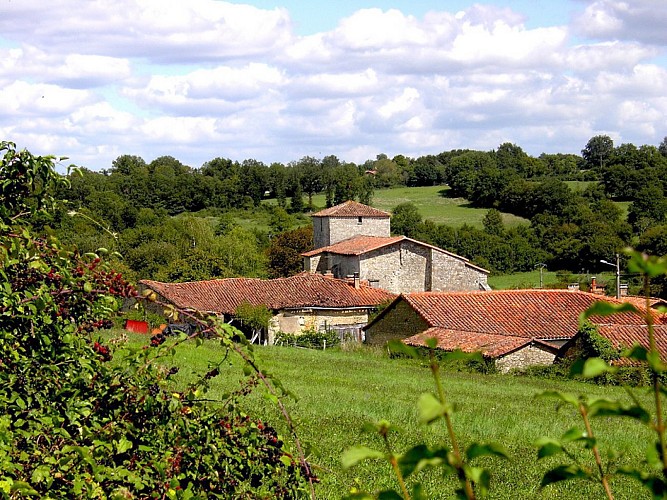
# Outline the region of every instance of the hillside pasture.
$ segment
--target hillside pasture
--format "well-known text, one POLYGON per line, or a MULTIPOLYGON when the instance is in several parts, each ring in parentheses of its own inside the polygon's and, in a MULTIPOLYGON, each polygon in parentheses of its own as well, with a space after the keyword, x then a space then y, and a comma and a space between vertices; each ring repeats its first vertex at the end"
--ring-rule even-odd
MULTIPOLYGON (((450 196, 450 190, 448 186, 438 186, 414 187, 400 187, 376 190, 372 199, 372 207, 391 212, 399 204, 409 202, 415 204, 424 219, 429 219, 438 224, 445 224, 455 227, 459 227, 465 224, 478 228, 482 228, 482 221, 489 209, 471 207, 468 201, 464 199, 450 196)), ((507 213, 502 213, 503 220, 507 226, 513 226, 523 223, 529 223, 526 219, 507 213)), ((325 197, 322 193, 313 197, 313 204, 317 207, 324 207, 326 203, 325 197)))
MULTIPOLYGON (((365 423, 386 419, 402 430, 391 437, 392 446, 400 452, 421 441, 433 445, 447 442, 443 424, 428 426, 418 423, 416 402, 421 393, 433 391, 434 383, 427 367, 416 360, 389 359, 384 352, 360 346, 350 351, 335 349, 323 351, 270 346, 254 348, 261 367, 276 376, 297 398, 286 400, 300 436, 313 449, 309 459, 316 467, 322 483, 317 485, 317 499, 339 499, 358 486, 372 492, 397 486, 387 463, 379 461, 363 463, 349 470, 343 470, 340 461, 343 451, 354 444, 383 449, 378 436, 361 431, 365 423)), ((492 475, 491 498, 557 498, 562 499, 603 498, 600 485, 578 481, 560 483, 540 490, 539 485, 543 473, 567 459, 558 456, 539 461, 534 443, 541 436, 559 438, 571 426, 582 426, 574 409, 560 408, 555 400, 535 397, 543 391, 552 389, 598 397, 620 398, 629 402, 629 396, 621 389, 574 382, 505 375, 487 375, 444 371, 443 381, 449 401, 458 408, 453 418, 456 432, 464 447, 473 441, 500 442, 509 450, 512 458, 508 461, 494 458, 480 459, 475 463, 489 468, 492 475)), ((212 401, 223 399, 225 392, 238 386, 241 365, 216 342, 211 340, 198 347, 192 341, 179 346, 167 364, 179 366, 180 370, 174 380, 175 388, 183 388, 215 363, 225 359, 220 368, 221 374, 213 379, 206 397, 212 401)), ((611 446, 621 453, 618 464, 639 463, 650 437, 645 428, 630 420, 599 418, 592 422, 604 455, 611 446)), ((442 499, 452 498, 456 483, 452 476, 443 478, 439 472, 420 472, 415 478, 424 483, 428 498, 442 499)), ((277 410, 256 390, 244 403, 244 411, 262 418, 287 433, 277 410)), ((614 476, 611 485, 618 498, 649 498, 638 484, 624 477, 614 476)), ((572 445, 576 458, 588 466, 594 466, 590 453, 572 445)), ((146 337, 132 336, 130 342, 134 345, 147 342, 146 337)), ((638 396, 645 402, 649 400, 640 389, 638 396)))

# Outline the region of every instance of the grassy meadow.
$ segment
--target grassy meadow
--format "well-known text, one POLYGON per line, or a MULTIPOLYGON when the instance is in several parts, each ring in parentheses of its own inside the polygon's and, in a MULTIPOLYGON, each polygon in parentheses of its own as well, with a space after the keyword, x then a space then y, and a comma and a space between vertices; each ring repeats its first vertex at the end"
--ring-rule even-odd
MULTIPOLYGON (((433 444, 446 442, 446 431, 442 423, 429 427, 418 423, 416 403, 420 393, 433 391, 434 385, 429 369, 415 360, 390 359, 381 351, 359 346, 350 350, 333 349, 320 351, 270 346, 254 348, 260 366, 276 376, 298 399, 287 399, 287 405, 296 422, 299 436, 314 449, 310 459, 316 467, 321 481, 316 488, 318 499, 339 499, 357 485, 371 492, 397 486, 388 466, 385 462, 366 462, 346 471, 339 464, 344 450, 354 444, 383 449, 379 437, 362 432, 363 423, 386 419, 403 430, 390 438, 397 452, 420 442, 433 444)), ((543 390, 555 389, 594 396, 630 399, 622 389, 567 381, 560 381, 514 376, 443 372, 443 381, 449 401, 455 405, 454 426, 463 446, 474 441, 500 442, 509 450, 512 459, 508 461, 494 458, 478 459, 476 464, 488 467, 492 474, 491 498, 562 498, 567 499, 604 498, 600 486, 578 481, 549 486, 540 492, 539 485, 542 474, 565 459, 554 457, 539 462, 533 442, 540 436, 558 438, 572 426, 581 426, 575 411, 569 408, 558 409, 556 400, 535 397, 543 390)), ((599 418, 592 422, 604 453, 612 444, 621 454, 618 464, 638 463, 648 442, 648 432, 633 421, 599 418)), ((209 363, 221 361, 227 354, 215 341, 209 340, 197 348, 192 341, 179 346, 167 364, 179 366, 180 370, 173 380, 177 389, 194 380, 194 374, 206 372, 209 363)), ((227 390, 236 388, 241 371, 241 364, 230 354, 221 367, 221 375, 213 379, 208 397, 215 401, 227 390)), ((276 408, 257 389, 245 402, 247 412, 261 417, 285 433, 285 427, 276 408)), ((428 498, 452 498, 456 485, 452 478, 431 471, 419 473, 416 477, 424 482, 428 498)), ((622 477, 614 477, 611 483, 617 498, 649 498, 636 483, 622 477)), ((578 459, 590 466, 594 465, 590 453, 576 452, 578 459)), ((147 343, 147 337, 131 335, 129 344, 147 343)), ((649 400, 640 389, 638 393, 641 399, 649 400)))
MULTIPOLYGON (((372 205, 376 208, 387 211, 392 211, 399 203, 413 202, 424 219, 429 219, 436 223, 459 227, 466 224, 482 229, 482 221, 489 209, 471 207, 467 200, 450 196, 448 186, 438 186, 414 187, 400 187, 377 190, 373 194, 372 205)), ((506 225, 510 226, 529 222, 525 219, 508 213, 503 213, 503 220, 506 225)), ((313 197, 313 205, 323 208, 326 204, 325 197, 322 193, 313 197)))

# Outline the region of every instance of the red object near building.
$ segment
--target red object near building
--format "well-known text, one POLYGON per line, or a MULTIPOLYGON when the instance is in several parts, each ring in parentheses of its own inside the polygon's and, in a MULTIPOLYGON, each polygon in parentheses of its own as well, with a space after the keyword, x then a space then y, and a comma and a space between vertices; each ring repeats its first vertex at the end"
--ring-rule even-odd
POLYGON ((146 321, 130 320, 126 320, 125 325, 125 329, 132 332, 146 334, 148 333, 148 324, 146 321))

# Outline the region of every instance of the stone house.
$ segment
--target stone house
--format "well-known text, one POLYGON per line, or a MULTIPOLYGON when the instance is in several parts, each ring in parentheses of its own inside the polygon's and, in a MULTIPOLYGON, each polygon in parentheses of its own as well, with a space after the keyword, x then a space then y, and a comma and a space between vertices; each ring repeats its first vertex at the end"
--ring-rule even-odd
POLYGON ((423 291, 488 290, 488 271, 473 264, 465 258, 431 245, 403 236, 390 236, 390 214, 353 201, 349 201, 313 214, 314 250, 304 253, 304 270, 313 273, 330 274, 338 278, 356 276, 369 282, 373 287, 382 288, 397 294, 423 291))
POLYGON ((317 331, 330 330, 361 340, 362 326, 368 322, 369 314, 377 309, 378 305, 392 300, 396 296, 384 290, 372 288, 359 280, 341 280, 321 275, 302 273, 295 276, 268 280, 253 278, 233 278, 181 283, 165 283, 148 280, 140 280, 140 286, 155 291, 160 302, 171 304, 182 309, 223 316, 230 321, 239 321, 235 317, 238 307, 245 303, 255 306, 265 305, 271 312, 272 317, 267 328, 256 341, 273 345, 277 332, 297 334, 309 329, 317 331))
MULTIPOLYGON (((400 295, 372 321, 365 328, 367 344, 383 345, 391 339, 399 339, 410 345, 423 346, 428 338, 437 339, 437 348, 449 351, 458 349, 467 352, 479 351, 486 357, 494 360, 499 371, 507 371, 512 368, 540 364, 552 364, 562 346, 576 335, 579 329, 579 315, 601 298, 587 292, 560 290, 508 290, 481 292, 417 293, 400 295)), ((642 318, 629 312, 602 318, 590 318, 594 323, 642 326, 642 318)), ((613 303, 618 303, 617 299, 604 298, 613 303)))

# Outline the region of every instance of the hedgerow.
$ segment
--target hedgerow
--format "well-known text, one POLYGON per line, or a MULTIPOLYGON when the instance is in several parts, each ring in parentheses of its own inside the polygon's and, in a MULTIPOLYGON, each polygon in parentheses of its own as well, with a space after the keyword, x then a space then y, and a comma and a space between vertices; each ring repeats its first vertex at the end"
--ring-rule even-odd
MULTIPOLYGON (((134 288, 105 262, 104 251, 84 255, 62 245, 53 235, 36 233, 31 226, 32 217, 51 209, 57 202, 51 194, 56 185, 66 182, 54 169, 55 158, 34 156, 26 151, 17 151, 13 143, 1 142, 0 147, 0 367, 0 497, 31 496, 57 498, 295 498, 312 494, 313 477, 302 453, 292 454, 274 428, 239 411, 236 402, 248 392, 251 382, 216 403, 204 398, 209 380, 218 375, 215 366, 185 391, 172 391, 169 379, 174 370, 164 369, 162 361, 170 349, 169 345, 136 349, 111 362, 114 352, 96 333, 100 328, 109 327, 123 300, 141 300, 134 288)), ((208 329, 215 331, 224 345, 244 357, 251 380, 268 383, 276 399, 276 388, 255 365, 251 354, 231 342, 232 328, 213 324, 208 329)))

